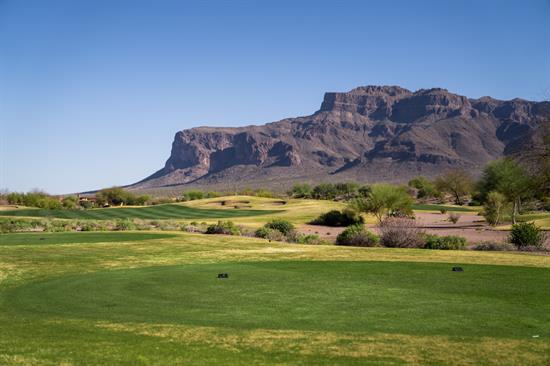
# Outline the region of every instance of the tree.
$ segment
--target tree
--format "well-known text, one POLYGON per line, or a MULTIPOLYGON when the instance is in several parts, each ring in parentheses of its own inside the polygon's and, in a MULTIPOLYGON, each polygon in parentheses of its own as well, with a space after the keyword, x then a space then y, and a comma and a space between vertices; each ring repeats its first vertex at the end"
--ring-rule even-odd
POLYGON ((188 190, 190 191, 183 192, 182 195, 182 200, 185 201, 197 200, 202 199, 204 198, 204 194, 202 191, 198 190, 188 190))
POLYGON ((138 196, 119 187, 113 187, 100 190, 96 195, 96 198, 98 205, 102 206, 106 204, 113 205, 142 205, 146 203, 150 198, 148 195, 138 196))
POLYGON ((442 192, 450 193, 453 196, 455 204, 460 205, 464 205, 464 197, 471 193, 473 185, 473 179, 469 173, 463 170, 455 169, 456 170, 451 170, 438 177, 435 182, 435 186, 442 192))
POLYGON ((508 202, 512 204, 512 220, 515 225, 521 204, 522 200, 528 197, 532 194, 531 187, 532 180, 522 166, 514 160, 510 158, 505 158, 488 163, 484 170, 482 178, 478 184, 478 188, 480 192, 480 198, 484 201, 487 199, 489 192, 494 191, 498 192, 504 196, 508 202))
POLYGON ((492 226, 495 226, 499 224, 506 204, 506 197, 502 194, 495 191, 490 191, 487 195, 483 208, 483 215, 488 223, 492 226))
POLYGON ((343 183, 339 183, 335 184, 336 194, 338 196, 344 199, 345 200, 349 200, 356 196, 358 192, 359 186, 357 183, 349 182, 345 182, 343 183))
POLYGON ((312 193, 312 197, 318 199, 332 200, 336 197, 337 191, 334 185, 330 183, 322 183, 316 186, 315 186, 312 193))
POLYGON ((371 188, 370 192, 366 198, 359 198, 352 202, 350 206, 360 212, 365 212, 373 214, 381 223, 385 216, 392 215, 410 215, 412 212, 412 207, 413 199, 407 192, 405 187, 388 184, 373 184, 371 188))
POLYGON ((440 193, 433 182, 429 181, 426 177, 422 176, 418 176, 408 181, 408 186, 417 189, 417 198, 421 199, 424 198, 435 198, 440 196, 440 193))
POLYGON ((77 208, 79 202, 77 197, 73 195, 65 197, 62 200, 62 204, 63 208, 69 209, 73 209, 77 208))
POLYGON ((295 184, 292 188, 291 192, 292 197, 297 198, 310 198, 312 194, 313 189, 312 188, 309 184, 305 183, 300 183, 302 184, 295 184))
POLYGON ((360 197, 368 197, 371 191, 371 187, 368 185, 364 185, 360 187, 359 186, 358 193, 360 197))

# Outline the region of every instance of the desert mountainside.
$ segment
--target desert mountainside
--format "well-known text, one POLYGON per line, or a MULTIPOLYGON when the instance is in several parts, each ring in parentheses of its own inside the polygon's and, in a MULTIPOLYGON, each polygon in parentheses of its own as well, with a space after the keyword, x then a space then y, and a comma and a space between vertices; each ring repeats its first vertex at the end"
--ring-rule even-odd
POLYGON ((387 181, 400 182, 417 175, 432 177, 448 169, 465 168, 474 174, 479 173, 484 164, 518 150, 536 129, 539 118, 550 102, 535 102, 519 99, 504 101, 488 97, 473 99, 452 93, 442 88, 422 89, 414 92, 398 86, 364 86, 345 92, 326 92, 320 109, 312 115, 287 119, 263 125, 231 128, 198 127, 176 132, 170 156, 162 169, 129 188, 142 189, 179 186, 246 187, 264 186, 273 188, 285 186, 297 181, 338 181, 353 180, 361 182, 387 181))

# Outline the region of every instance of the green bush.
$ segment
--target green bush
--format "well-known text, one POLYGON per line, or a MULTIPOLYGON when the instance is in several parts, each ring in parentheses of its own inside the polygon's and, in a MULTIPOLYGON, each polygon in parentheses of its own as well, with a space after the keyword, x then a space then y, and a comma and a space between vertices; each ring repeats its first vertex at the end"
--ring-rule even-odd
POLYGON ((273 230, 264 226, 260 228, 255 231, 255 237, 264 238, 264 239, 269 237, 269 236, 273 230))
POLYGON ((182 193, 182 200, 184 201, 199 200, 204 198, 204 194, 202 191, 196 190, 191 190, 182 193))
POLYGON ((424 247, 427 249, 452 250, 457 250, 464 249, 467 243, 465 238, 457 236, 446 236, 426 235, 426 242, 424 247))
POLYGON ((524 249, 529 247, 533 247, 538 248, 542 247, 544 240, 544 234, 542 230, 537 226, 533 223, 525 222, 523 223, 514 224, 510 233, 509 241, 519 249, 524 249))
POLYGON ((321 215, 309 223, 315 225, 322 225, 334 227, 343 227, 358 224, 364 223, 362 216, 355 211, 350 209, 345 209, 342 211, 336 210, 332 210, 321 215))
POLYGON ((235 235, 240 235, 240 230, 233 222, 229 221, 218 221, 218 223, 214 224, 208 226, 205 233, 208 234, 214 234, 235 235))
POLYGON ((378 245, 380 239, 376 235, 366 230, 362 224, 356 224, 348 227, 341 233, 337 236, 336 245, 353 246, 372 247, 378 245))
POLYGON ((319 236, 320 235, 314 234, 307 234, 305 235, 298 235, 296 242, 302 244, 320 244, 322 241, 319 236))
POLYGON ((278 230, 276 229, 269 228, 264 226, 264 227, 259 228, 254 234, 256 238, 257 237, 276 241, 291 241, 289 237, 288 237, 278 230))
POLYGON ((272 229, 277 230, 286 235, 290 234, 291 232, 295 230, 295 229, 294 225, 290 222, 286 220, 278 219, 276 219, 264 225, 264 227, 272 229))
POLYGON ((121 219, 115 221, 115 225, 114 229, 118 231, 136 230, 136 227, 132 220, 128 219, 121 219))
POLYGON ((494 226, 499 224, 503 216, 506 205, 506 197, 500 193, 495 191, 492 191, 487 194, 483 208, 482 214, 489 225, 494 226))

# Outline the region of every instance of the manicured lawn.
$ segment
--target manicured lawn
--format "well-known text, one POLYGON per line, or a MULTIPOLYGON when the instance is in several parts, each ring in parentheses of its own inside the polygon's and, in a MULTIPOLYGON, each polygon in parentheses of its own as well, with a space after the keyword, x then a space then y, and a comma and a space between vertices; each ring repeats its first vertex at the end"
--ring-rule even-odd
POLYGON ((64 233, 24 233, 0 234, 0 246, 9 245, 38 245, 61 244, 91 243, 122 242, 128 242, 144 240, 159 239, 175 237, 175 235, 166 233, 151 233, 129 232, 68 232, 64 233))
POLYGON ((89 273, 30 283, 5 292, 4 310, 13 313, 98 321, 226 327, 240 329, 259 329, 358 332, 382 332, 415 335, 443 335, 469 337, 527 338, 536 335, 550 336, 550 271, 541 268, 465 265, 463 273, 451 272, 451 265, 438 263, 368 262, 270 261, 272 262, 226 263, 156 267, 89 273), (217 280, 217 273, 229 272, 229 279, 217 280))
POLYGON ((202 209, 173 204, 162 205, 143 207, 123 207, 92 209, 87 210, 37 209, 21 209, 0 211, 0 216, 44 217, 67 219, 91 219, 102 220, 128 218, 148 219, 152 220, 159 219, 184 219, 193 220, 216 219, 226 219, 251 216, 267 215, 279 212, 276 210, 258 210, 236 209, 231 210, 215 209, 202 209))
POLYGON ((445 210, 449 211, 466 212, 476 212, 476 209, 472 207, 466 206, 441 205, 435 204, 413 204, 413 209, 415 210, 428 211, 438 211, 445 210))
POLYGON ((252 364, 379 365, 547 365, 550 353, 550 256, 525 253, 417 250, 285 244, 252 238, 178 233, 96 233, 12 234, 0 236, 0 292, 0 365, 15 365, 113 365, 248 365, 252 364), (12 245, 17 243, 40 244, 40 237, 47 234, 51 245, 12 245), (229 272, 229 279, 218 280, 217 273, 229 272), (450 271, 457 264, 466 270, 460 273, 450 271))

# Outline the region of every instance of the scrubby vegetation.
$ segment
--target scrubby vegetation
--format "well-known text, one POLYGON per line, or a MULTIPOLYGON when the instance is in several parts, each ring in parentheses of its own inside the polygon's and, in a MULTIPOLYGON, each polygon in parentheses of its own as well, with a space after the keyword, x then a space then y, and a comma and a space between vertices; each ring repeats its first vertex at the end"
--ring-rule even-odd
POLYGON ((336 245, 351 246, 370 247, 377 246, 379 242, 379 237, 365 229, 364 225, 360 224, 356 224, 348 227, 341 233, 337 236, 336 245))
POLYGON ((276 219, 271 221, 264 225, 264 227, 269 229, 276 230, 280 232, 285 235, 288 235, 295 230, 295 226, 289 221, 280 219, 276 219))
POLYGON ((95 196, 96 200, 98 206, 111 205, 115 206, 126 205, 145 205, 150 198, 148 195, 136 195, 119 187, 113 187, 100 190, 95 196))
POLYGON ((457 250, 464 249, 467 243, 465 238, 457 236, 447 236, 425 235, 425 241, 424 248, 428 249, 451 250, 457 250))
POLYGON ((335 227, 344 227, 357 224, 364 224, 364 219, 357 211, 347 208, 343 210, 332 210, 321 215, 315 219, 310 222, 310 224, 315 225, 321 225, 335 227))
POLYGON ((206 230, 205 234, 212 234, 235 235, 239 235, 242 233, 241 232, 240 228, 236 226, 233 222, 229 221, 219 221, 215 224, 209 225, 206 230))
POLYGON ((529 247, 538 248, 542 247, 544 243, 546 235, 542 230, 533 223, 526 222, 522 223, 514 224, 512 227, 509 240, 514 245, 519 249, 528 249, 529 247))
POLYGON ((470 248, 473 250, 484 251, 511 251, 516 249, 512 244, 505 242, 490 242, 485 241, 487 242, 482 242, 474 245, 470 248))
POLYGON ((51 196, 44 192, 38 191, 26 193, 13 192, 5 194, 5 199, 9 205, 19 205, 31 207, 36 207, 46 209, 60 209, 63 207, 62 204, 58 198, 51 196))
POLYGON ((425 244, 425 239, 423 230, 418 227, 414 219, 399 217, 387 217, 379 223, 380 235, 380 244, 386 247, 403 248, 422 248, 425 244))
POLYGON ((404 187, 387 184, 373 184, 367 196, 363 198, 359 198, 353 201, 350 205, 351 208, 359 212, 363 212, 371 214, 375 216, 379 222, 382 222, 385 217, 389 216, 404 217, 411 216, 413 212, 412 209, 413 200, 404 187))

